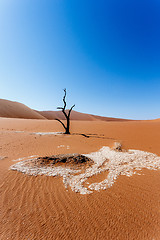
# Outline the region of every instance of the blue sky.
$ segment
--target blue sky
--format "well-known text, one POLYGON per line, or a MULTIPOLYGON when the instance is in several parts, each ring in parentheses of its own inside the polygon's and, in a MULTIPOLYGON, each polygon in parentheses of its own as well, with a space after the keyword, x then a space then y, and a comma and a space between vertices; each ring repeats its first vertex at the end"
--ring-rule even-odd
POLYGON ((41 110, 56 110, 57 106, 61 105, 63 94, 63 88, 67 87, 68 105, 76 104, 75 110, 83 112, 106 116, 139 119, 150 119, 160 117, 160 33, 159 29, 160 23, 160 2, 157 0, 148 1, 136 0, 132 1, 124 0, 100 0, 98 1, 92 0, 6 0, 0 0, 0 98, 21 102, 34 109, 41 110))

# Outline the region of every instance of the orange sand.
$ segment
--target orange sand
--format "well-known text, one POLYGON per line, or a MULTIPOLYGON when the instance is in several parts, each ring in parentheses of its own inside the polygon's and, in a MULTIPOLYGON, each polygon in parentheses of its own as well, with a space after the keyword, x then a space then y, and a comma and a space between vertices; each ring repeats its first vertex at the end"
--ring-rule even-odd
MULTIPOLYGON (((61 153, 88 153, 97 150, 103 146, 112 146, 114 141, 122 142, 124 148, 137 149, 155 153, 160 155, 160 122, 156 121, 138 121, 116 122, 92 121, 72 121, 71 132, 78 135, 64 136, 45 135, 47 136, 30 135, 31 132, 55 132, 63 131, 60 124, 56 121, 40 120, 8 119, 0 118, 0 156, 8 157, 0 161, 0 210, 1 214, 0 219, 0 240, 12 239, 25 240, 25 239, 36 240, 65 239, 76 239, 87 240, 98 239, 117 240, 121 239, 126 240, 134 239, 138 240, 149 239, 160 240, 160 171, 143 170, 141 175, 135 175, 129 178, 125 176, 119 177, 117 181, 110 189, 83 196, 70 190, 66 191, 61 178, 42 176, 35 177, 8 170, 9 166, 15 163, 12 160, 33 155, 43 156, 61 153), (80 134, 92 134, 89 139, 80 134), (24 131, 19 133, 14 131, 24 131), (61 145, 65 146, 57 148, 61 145)), ((104 177, 104 173, 96 177, 96 181, 101 181, 104 177)))

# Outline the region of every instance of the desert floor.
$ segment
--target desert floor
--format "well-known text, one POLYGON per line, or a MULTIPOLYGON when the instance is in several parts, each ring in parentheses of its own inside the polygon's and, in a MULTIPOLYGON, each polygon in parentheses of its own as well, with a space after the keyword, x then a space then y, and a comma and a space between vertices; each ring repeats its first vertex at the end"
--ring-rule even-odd
MULTIPOLYGON (((38 176, 30 176, 14 171, 8 170, 11 165, 15 163, 13 160, 34 155, 43 156, 61 153, 88 153, 99 150, 103 146, 108 146, 112 147, 115 141, 122 142, 124 149, 137 149, 155 153, 160 156, 160 121, 154 121, 107 122, 97 121, 72 121, 71 132, 75 134, 69 136, 61 135, 57 136, 53 135, 45 135, 43 136, 30 134, 34 132, 55 132, 63 131, 60 124, 55 121, 41 120, 6 119, 1 117, 0 122, 0 156, 5 158, 0 160, 0 240, 43 240, 58 239, 81 240, 104 239, 108 240, 115 239, 131 239, 138 240, 149 239, 160 240, 160 171, 147 170, 145 169, 141 171, 142 175, 135 175, 131 177, 120 176, 114 185, 109 189, 87 195, 81 195, 70 190, 66 191, 61 178, 56 177, 38 176), (88 139, 80 134, 90 134, 88 139)), ((98 181, 103 179, 105 175, 101 174, 94 177, 98 181)))

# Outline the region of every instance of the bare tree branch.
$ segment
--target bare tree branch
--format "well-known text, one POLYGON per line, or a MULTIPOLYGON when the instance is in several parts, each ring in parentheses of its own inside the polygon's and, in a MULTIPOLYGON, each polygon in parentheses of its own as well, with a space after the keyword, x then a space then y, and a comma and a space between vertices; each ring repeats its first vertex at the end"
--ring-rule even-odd
POLYGON ((72 110, 75 106, 75 103, 70 109, 68 115, 69 118, 72 110))
POLYGON ((66 120, 68 116, 67 115, 64 109, 62 109, 62 111, 66 118, 66 120))
POLYGON ((65 101, 66 95, 66 87, 64 90, 65 94, 63 98, 64 105, 64 109, 63 107, 64 111, 66 107, 66 99, 65 101))
POLYGON ((60 122, 66 131, 66 128, 63 122, 59 119, 54 119, 60 122))
POLYGON ((64 95, 63 100, 64 106, 62 107, 57 107, 57 109, 61 109, 63 114, 64 114, 67 121, 67 125, 65 127, 65 124, 59 119, 54 119, 60 122, 64 128, 65 130, 65 134, 70 134, 70 116, 71 112, 75 105, 72 106, 68 112, 68 114, 67 116, 66 109, 66 87, 64 90, 64 95))
POLYGON ((63 107, 59 107, 56 109, 61 109, 67 120, 67 115, 65 111, 66 107, 66 87, 64 90, 64 95, 63 99, 64 105, 63 107))

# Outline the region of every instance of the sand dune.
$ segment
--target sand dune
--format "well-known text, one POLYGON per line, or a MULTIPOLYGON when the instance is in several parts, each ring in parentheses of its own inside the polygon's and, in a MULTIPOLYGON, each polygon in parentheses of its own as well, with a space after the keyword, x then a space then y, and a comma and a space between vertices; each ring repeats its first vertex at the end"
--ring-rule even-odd
MULTIPOLYGON (((65 118, 64 114, 60 111, 36 111, 40 114, 46 118, 50 120, 55 120, 53 119, 59 118, 61 120, 65 120, 65 118)), ((88 114, 86 114, 74 111, 75 110, 72 110, 71 115, 71 119, 74 120, 80 120, 89 121, 93 121, 95 120, 93 116, 92 118, 92 115, 88 114)), ((66 112, 68 112, 67 110, 66 112)))
MULTIPOLYGON (((98 116, 98 115, 87 114, 79 112, 73 110, 71 114, 71 120, 89 121, 101 121, 99 120, 104 121, 130 121, 126 119, 115 118, 107 117, 98 116)), ((36 111, 40 114, 46 118, 46 119, 53 120, 57 118, 59 118, 61 120, 65 120, 65 118, 62 112, 60 111, 36 111)))
POLYGON ((155 121, 160 122, 160 118, 158 118, 153 120, 151 121, 155 121))
POLYGON ((44 117, 35 111, 31 109, 23 104, 18 102, 9 101, 9 100, 0 99, 0 117, 13 118, 17 118, 34 119, 45 119, 44 117))
MULTIPOLYGON (((64 153, 90 153, 98 150, 103 146, 107 146, 112 147, 115 141, 122 142, 124 149, 135 149, 154 153, 160 156, 160 122, 148 121, 111 122, 99 121, 72 121, 71 130, 72 136, 52 135, 36 135, 31 132, 60 132, 63 130, 61 126, 57 121, 0 118, 0 125, 0 163, 0 209, 1 213, 0 220, 0 239, 19 240, 31 239, 32 240, 71 239, 94 240, 92 239, 119 240, 149 240, 151 239, 160 240, 160 171, 146 170, 140 171, 141 175, 135 175, 131 177, 120 176, 111 188, 87 195, 81 195, 72 191, 69 187, 67 192, 64 186, 61 178, 42 176, 28 176, 15 171, 8 170, 11 165, 15 164, 15 160, 37 155, 42 156, 64 153), (88 138, 81 136, 82 132, 90 137, 88 138)), ((89 183, 100 182, 106 178, 106 171, 89 179, 89 183)))
MULTIPOLYGON (((65 120, 65 118, 62 112, 60 111, 40 111, 34 110, 21 103, 17 102, 10 101, 8 100, 0 99, 0 117, 10 118, 14 118, 33 119, 44 119, 53 120, 57 118, 58 118, 61 120, 65 120)), ((71 118, 72 120, 89 121, 100 121, 98 120, 105 121, 127 121, 129 120, 123 119, 115 118, 96 116, 98 115, 87 114, 79 112, 73 110, 71 114, 71 118)))

